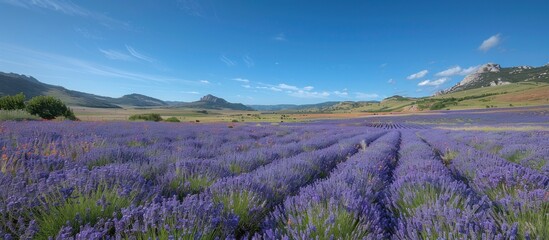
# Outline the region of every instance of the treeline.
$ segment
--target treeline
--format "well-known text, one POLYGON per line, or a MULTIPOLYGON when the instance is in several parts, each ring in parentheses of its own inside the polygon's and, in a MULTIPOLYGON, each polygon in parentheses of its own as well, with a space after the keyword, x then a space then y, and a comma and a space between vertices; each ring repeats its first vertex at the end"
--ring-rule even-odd
POLYGON ((37 96, 32 98, 28 101, 24 101, 27 99, 23 93, 20 93, 15 95, 0 97, 0 110, 13 111, 19 110, 23 110, 31 114, 39 117, 43 119, 51 120, 61 116, 67 119, 72 120, 78 120, 75 116, 73 111, 63 103, 60 99, 50 96, 37 96))

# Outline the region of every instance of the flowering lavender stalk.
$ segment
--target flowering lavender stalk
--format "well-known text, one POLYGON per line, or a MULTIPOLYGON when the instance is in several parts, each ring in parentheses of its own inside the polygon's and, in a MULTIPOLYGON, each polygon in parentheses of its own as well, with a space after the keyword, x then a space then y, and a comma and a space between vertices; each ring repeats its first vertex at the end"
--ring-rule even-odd
POLYGON ((467 180, 472 188, 476 191, 487 195, 495 204, 495 211, 510 224, 514 223, 518 224, 518 233, 520 238, 541 239, 549 238, 549 178, 533 170, 508 161, 488 152, 481 151, 458 142, 450 140, 443 133, 432 131, 420 133, 426 140, 441 152, 455 152, 454 157, 448 161, 448 165, 455 174, 467 180))
POLYGON ((392 227, 391 220, 385 208, 380 203, 384 195, 385 189, 392 180, 392 170, 396 164, 400 133, 395 131, 387 134, 377 140, 367 147, 366 150, 354 155, 347 161, 338 165, 328 178, 300 190, 298 195, 286 198, 283 205, 277 207, 264 221, 264 229, 261 234, 257 234, 254 238, 261 239, 372 239, 387 238, 392 227))
MULTIPOLYGON (((396 220, 395 239, 499 239, 503 239, 504 235, 500 231, 497 221, 492 218, 493 214, 490 202, 478 196, 464 183, 455 179, 451 173, 428 145, 415 136, 415 132, 403 131, 400 153, 399 164, 394 173, 395 181, 391 184, 389 197, 386 199, 396 220)), ((505 238, 512 238, 516 236, 505 236, 505 238)))

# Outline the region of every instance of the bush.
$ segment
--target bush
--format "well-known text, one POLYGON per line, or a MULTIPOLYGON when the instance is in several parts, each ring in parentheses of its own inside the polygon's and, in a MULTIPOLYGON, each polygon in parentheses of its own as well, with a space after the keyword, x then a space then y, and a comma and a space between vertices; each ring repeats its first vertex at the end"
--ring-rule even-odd
POLYGON ((134 121, 142 120, 147 121, 153 121, 158 122, 163 120, 161 116, 158 114, 154 113, 151 113, 147 114, 139 114, 131 115, 129 118, 129 120, 134 121))
POLYGON ((74 114, 71 109, 66 106, 60 99, 50 96, 38 96, 33 98, 27 103, 26 110, 31 114, 36 115, 44 119, 50 120, 60 116, 63 116, 71 120, 76 120, 74 114))
POLYGON ((26 96, 22 93, 20 93, 13 96, 5 96, 0 98, 0 110, 24 110, 25 108, 25 103, 24 103, 26 96))
POLYGON ((171 117, 164 120, 166 122, 179 122, 181 121, 177 118, 175 117, 171 117))

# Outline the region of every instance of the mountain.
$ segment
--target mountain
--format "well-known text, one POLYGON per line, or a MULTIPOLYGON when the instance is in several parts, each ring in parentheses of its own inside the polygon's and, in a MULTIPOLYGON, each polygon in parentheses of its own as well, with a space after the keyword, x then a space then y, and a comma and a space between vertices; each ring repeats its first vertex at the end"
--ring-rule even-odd
POLYGON ((68 105, 72 106, 76 106, 100 108, 119 108, 122 106, 139 107, 166 106, 167 104, 161 100, 138 94, 134 94, 126 95, 120 98, 115 98, 107 97, 71 90, 58 86, 43 83, 32 77, 13 73, 4 73, 0 72, 0 96, 9 95, 13 95, 22 92, 29 98, 41 95, 45 95, 58 97, 68 105))
POLYGON ((114 98, 113 97, 112 102, 118 105, 135 106, 143 107, 152 106, 166 106, 169 104, 159 99, 158 99, 143 95, 134 93, 134 94, 125 95, 119 98, 114 98))
POLYGON ((285 110, 289 111, 291 110, 296 111, 307 110, 320 109, 333 106, 341 102, 333 101, 332 101, 330 102, 326 102, 314 104, 304 104, 300 105, 296 104, 289 104, 267 105, 247 105, 250 107, 257 110, 262 111, 280 111, 285 110))
POLYGON ((194 108, 207 109, 216 109, 221 110, 223 109, 236 110, 253 111, 254 109, 248 106, 244 105, 240 103, 231 103, 222 98, 217 97, 209 94, 204 96, 198 101, 187 103, 175 103, 172 107, 194 108))
POLYGON ((516 67, 502 68, 499 64, 489 63, 482 66, 474 73, 467 76, 461 81, 452 87, 437 93, 436 95, 446 94, 466 90, 504 85, 521 82, 542 82, 549 83, 549 64, 541 67, 521 66, 516 67))

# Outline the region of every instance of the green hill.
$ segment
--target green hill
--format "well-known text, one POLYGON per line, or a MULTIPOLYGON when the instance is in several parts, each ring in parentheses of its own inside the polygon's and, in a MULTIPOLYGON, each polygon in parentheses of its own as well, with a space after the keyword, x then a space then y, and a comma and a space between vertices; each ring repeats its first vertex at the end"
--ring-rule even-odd
POLYGON ((0 72, 0 96, 9 95, 13 95, 22 92, 29 98, 41 95, 55 96, 59 98, 68 105, 72 106, 76 106, 100 108, 119 108, 122 106, 141 107, 148 106, 166 106, 167 104, 160 100, 142 95, 138 94, 134 94, 126 95, 120 98, 115 98, 107 97, 71 90, 58 86, 43 83, 32 77, 28 76, 11 73, 4 73, 0 72))

